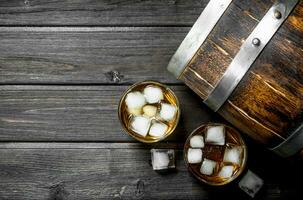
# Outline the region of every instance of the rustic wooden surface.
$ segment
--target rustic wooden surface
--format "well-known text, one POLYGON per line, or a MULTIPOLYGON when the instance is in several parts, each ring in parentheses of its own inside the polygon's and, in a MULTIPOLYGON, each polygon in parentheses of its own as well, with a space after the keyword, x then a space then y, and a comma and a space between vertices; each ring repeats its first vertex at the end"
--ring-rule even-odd
MULTIPOLYGON (((179 81, 175 80, 165 69, 170 58, 208 1, 189 0, 139 1, 100 0, 87 1, 0 0, 0 156, 0 199, 156 199, 250 199, 235 183, 224 187, 215 188, 202 185, 188 173, 183 162, 182 147, 186 137, 194 128, 204 122, 225 122, 222 118, 212 112, 202 103, 201 99, 179 81), (179 126, 174 134, 166 140, 158 144, 146 145, 137 142, 125 134, 119 124, 117 113, 117 106, 120 96, 129 85, 147 79, 153 79, 168 84, 175 91, 180 100, 182 113, 179 126), (150 148, 172 148, 176 150, 176 170, 166 174, 159 174, 150 169, 150 148)), ((248 167, 264 179, 265 185, 255 199, 302 199, 301 185, 294 181, 303 179, 302 162, 282 159, 245 137, 249 148, 248 167)))

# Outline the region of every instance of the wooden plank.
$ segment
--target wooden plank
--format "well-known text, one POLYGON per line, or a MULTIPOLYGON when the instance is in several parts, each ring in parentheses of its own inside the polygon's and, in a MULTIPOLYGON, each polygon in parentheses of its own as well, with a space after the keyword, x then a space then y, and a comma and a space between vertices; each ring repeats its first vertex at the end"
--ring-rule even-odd
POLYGON ((110 143, 94 142, 40 142, 0 142, 0 149, 52 149, 56 148, 57 149, 136 149, 157 148, 165 149, 169 148, 178 149, 183 149, 183 143, 159 142, 155 144, 148 144, 133 142, 135 143, 118 143, 112 142, 114 143, 108 142, 110 143))
MULTIPOLYGON (((226 199, 250 199, 238 188, 236 183, 224 187, 212 188, 201 184, 188 173, 184 163, 181 149, 176 151, 176 170, 169 173, 159 174, 153 171, 150 165, 150 155, 149 148, 143 148, 135 149, 126 147, 123 143, 121 148, 109 148, 107 143, 105 148, 89 149, 65 149, 58 147, 54 144, 53 148, 46 149, 42 146, 39 148, 18 148, 18 144, 14 145, 18 149, 12 149, 0 148, 0 199, 72 199, 160 199, 226 199)), ((295 184, 293 180, 294 176, 300 178, 302 174, 295 173, 302 166, 291 162, 281 162, 281 159, 276 157, 261 149, 257 149, 250 157, 253 162, 249 163, 249 167, 265 180, 265 185, 262 191, 257 195, 255 199, 276 199, 298 197, 301 184, 295 184), (280 173, 287 168, 293 168, 287 173, 280 173), (266 161, 266 165, 261 164, 266 161)), ((121 144, 113 144, 118 147, 121 144)), ((168 144, 167 148, 171 148, 168 144)))
POLYGON ((131 0, 127 1, 115 0, 94 0, 72 1, 65 0, 61 1, 25 0, 26 1, 10 0, 3 0, 0 5, 0 24, 7 25, 81 25, 122 26, 173 25, 192 25, 204 8, 208 2, 208 0, 201 1, 199 0, 166 0, 162 1, 158 0, 154 1, 143 1, 131 0))
MULTIPOLYGON (((120 98, 128 86, 0 86, 0 140, 5 141, 135 141, 123 131, 118 119, 117 109, 120 98)), ((168 141, 183 141, 188 134, 201 123, 205 122, 222 120, 218 116, 203 105, 202 101, 185 86, 171 86, 180 100, 181 108, 181 117, 179 125, 176 131, 172 136, 168 138, 168 141)))
POLYGON ((10 84, 35 83, 44 84, 48 83, 63 84, 85 83, 104 84, 120 84, 131 83, 148 79, 158 80, 167 83, 179 83, 174 77, 167 72, 166 67, 171 57, 190 28, 170 27, 118 27, 114 28, 90 27, 2 27, 0 29, 0 67, 1 71, 0 78, 0 83, 10 84))

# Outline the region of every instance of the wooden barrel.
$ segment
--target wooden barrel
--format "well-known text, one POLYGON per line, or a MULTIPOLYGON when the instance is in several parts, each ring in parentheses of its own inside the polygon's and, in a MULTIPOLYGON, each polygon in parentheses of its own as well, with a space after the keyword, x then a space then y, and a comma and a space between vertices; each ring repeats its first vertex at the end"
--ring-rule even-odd
MULTIPOLYGON (((242 131, 282 156, 287 157, 299 151, 303 146, 303 20, 303 1, 297 1, 287 0, 278 2, 269 0, 259 1, 250 0, 244 1, 239 0, 229 1, 219 0, 222 8, 224 3, 228 4, 220 17, 205 39, 187 62, 184 62, 184 48, 184 43, 188 43, 189 37, 187 36, 169 63, 168 70, 180 79, 206 102, 215 92, 220 95, 227 92, 222 89, 229 90, 229 85, 224 86, 223 80, 232 64, 234 64, 241 51, 245 50, 245 45, 253 32, 273 8, 278 3, 286 4, 280 11, 274 10, 271 20, 279 20, 285 18, 266 44, 262 44, 263 41, 255 37, 252 41, 252 46, 264 45, 261 50, 242 77, 236 77, 240 80, 230 92, 223 104, 219 106, 217 112, 242 131), (285 9, 289 9, 289 15, 285 16, 285 9), (293 3, 293 8, 288 5, 289 1, 293 3), (183 66, 177 62, 182 62, 183 66)), ((206 7, 198 20, 201 26, 201 17, 207 17, 207 11, 212 9, 206 7)), ((200 30, 208 26, 205 21, 200 30)), ((265 26, 263 34, 268 34, 265 26)), ((213 0, 209 4, 216 4, 213 0)))

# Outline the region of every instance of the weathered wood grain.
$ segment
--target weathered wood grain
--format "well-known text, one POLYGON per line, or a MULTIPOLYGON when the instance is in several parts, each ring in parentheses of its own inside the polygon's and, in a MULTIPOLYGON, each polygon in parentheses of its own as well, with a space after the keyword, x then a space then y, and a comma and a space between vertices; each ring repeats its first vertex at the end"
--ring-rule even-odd
POLYGON ((16 83, 20 84, 25 83, 53 83, 57 84, 74 83, 121 84, 130 83, 150 79, 157 80, 168 83, 179 83, 176 79, 166 71, 166 67, 170 58, 178 46, 185 36, 189 28, 163 27, 146 27, 134 28, 130 27, 106 28, 99 28, 45 27, 1 27, 0 30, 0 67, 1 71, 0 78, 0 83, 16 83))
MULTIPOLYGON (((303 45, 303 1, 300 1, 289 17, 273 37, 247 73, 243 78, 229 99, 218 112, 233 124, 255 139, 269 147, 274 147, 282 142, 289 136, 303 123, 303 53, 302 49, 303 45)), ((234 1, 218 23, 198 52, 193 58, 191 62, 182 74, 181 79, 197 93, 202 99, 206 98, 219 81, 244 42, 268 10, 273 4, 272 0, 264 1, 234 1)))
POLYGON ((131 0, 126 1, 118 0, 95 0, 73 1, 64 0, 60 1, 50 0, 52 1, 40 0, 2 0, 0 3, 0 24, 7 25, 84 25, 119 26, 132 26, 179 25, 192 25, 208 2, 207 0, 202 1, 196 0, 143 0, 145 1, 131 0))
MULTIPOLYGON (((0 86, 0 140, 5 141, 135 141, 123 131, 118 118, 118 113, 117 109, 120 98, 128 86, 0 86)), ((184 141, 185 137, 196 127, 203 122, 214 121, 221 121, 222 119, 203 105, 202 101, 185 86, 173 86, 171 87, 178 97, 181 105, 181 117, 179 125, 175 133, 168 138, 168 141, 184 141)))
MULTIPOLYGON (((59 147, 55 144, 49 143, 46 149, 42 143, 38 148, 36 143, 21 144, 17 143, 8 148, 5 144, 0 144, 0 199, 7 199, 23 200, 32 199, 144 199, 231 199, 251 199, 234 184, 223 187, 212 188, 201 184, 188 173, 183 161, 182 150, 176 150, 176 164, 177 170, 169 173, 159 174, 153 171, 150 165, 150 155, 149 148, 142 148, 142 144, 121 144, 110 144, 99 143, 98 147, 87 149, 79 149, 77 143, 64 143, 59 147)), ((255 199, 268 199, 295 198, 299 199, 303 195, 297 193, 301 186, 293 181, 294 175, 298 178, 302 177, 302 173, 297 174, 294 170, 299 170, 301 165, 288 162, 283 162, 278 158, 261 149, 256 149, 250 156, 249 167, 265 180, 265 185, 262 191, 257 195, 255 199), (280 173, 285 167, 294 169, 284 173, 280 173), (261 164, 266 160, 266 165, 261 164)), ((171 148, 175 145, 166 145, 166 148, 171 148)))
POLYGON ((225 110, 223 115, 230 119, 237 124, 240 122, 242 127, 255 127, 254 132, 248 131, 254 138, 264 143, 270 147, 274 147, 283 140, 291 135, 303 122, 303 22, 299 27, 295 19, 299 21, 303 19, 303 1, 300 2, 291 15, 285 22, 254 63, 250 70, 242 80, 222 110, 225 110), (244 117, 248 120, 243 120, 244 117))
POLYGON ((159 148, 163 149, 168 148, 179 149, 183 149, 183 143, 179 143, 165 142, 164 141, 152 144, 147 144, 136 142, 132 143, 124 142, 116 143, 118 142, 105 142, 107 143, 101 142, 25 142, 19 141, 21 142, 0 142, 0 149, 138 149, 155 148, 159 148))
MULTIPOLYGON (((204 99, 207 97, 224 73, 239 50, 242 44, 259 22, 273 3, 273 0, 266 0, 264 1, 235 1, 231 4, 194 57, 182 75, 181 79, 194 89, 204 99), (203 75, 203 79, 199 78, 198 74, 203 75)), ((277 32, 269 44, 262 53, 263 57, 262 59, 256 59, 260 62, 253 66, 257 66, 263 63, 270 64, 269 62, 272 60, 273 56, 281 58, 281 64, 289 64, 292 71, 300 70, 302 64, 302 60, 298 59, 302 53, 303 29, 302 17, 303 3, 301 0, 296 8, 277 32)))

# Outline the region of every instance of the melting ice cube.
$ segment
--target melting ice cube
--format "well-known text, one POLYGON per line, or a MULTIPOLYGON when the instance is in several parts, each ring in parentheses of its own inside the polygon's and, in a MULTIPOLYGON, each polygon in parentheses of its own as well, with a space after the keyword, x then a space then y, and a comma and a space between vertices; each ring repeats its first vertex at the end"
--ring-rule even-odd
POLYGON ((144 96, 141 92, 135 91, 137 92, 131 92, 126 95, 126 97, 125 102, 129 110, 136 109, 141 109, 146 103, 146 101, 144 96))
POLYGON ((161 137, 165 135, 166 131, 168 128, 169 127, 165 124, 160 122, 154 122, 151 127, 149 133, 149 135, 156 137, 161 137))
POLYGON ((195 149, 189 148, 187 153, 188 163, 194 164, 196 163, 200 163, 202 160, 202 150, 200 149, 195 149))
POLYGON ((151 149, 151 157, 152 165, 154 170, 160 170, 172 168, 175 168, 175 161, 174 150, 172 149, 151 149))
POLYGON ((226 147, 223 160, 225 162, 229 162, 240 165, 241 163, 241 157, 242 151, 242 147, 238 146, 229 146, 231 147, 226 147))
POLYGON ((154 117, 156 115, 157 111, 157 107, 155 106, 150 105, 146 105, 143 107, 143 111, 144 115, 148 116, 149 117, 154 117))
POLYGON ((131 127, 135 132, 144 137, 147 135, 150 125, 151 121, 149 118, 142 116, 135 116, 134 118, 133 116, 131 123, 131 127))
POLYGON ((205 158, 202 163, 200 170, 201 173, 205 175, 212 175, 214 172, 215 168, 217 164, 215 161, 211 160, 205 158))
POLYGON ((190 146, 193 148, 203 148, 204 146, 204 141, 203 136, 197 135, 193 136, 190 140, 190 146))
POLYGON ((149 85, 150 86, 146 86, 143 92, 147 102, 150 103, 156 103, 163 99, 164 97, 163 98, 163 93, 161 88, 155 86, 149 85))
POLYGON ((167 121, 171 121, 174 118, 177 111, 177 108, 173 105, 165 103, 163 103, 161 104, 160 117, 163 119, 167 121))
POLYGON ((223 166, 218 175, 219 176, 223 178, 228 178, 232 177, 234 169, 234 167, 232 166, 223 166))
POLYGON ((263 180, 255 174, 249 170, 248 171, 245 175, 241 180, 239 183, 239 187, 249 195, 249 196, 254 197, 256 194, 260 189, 263 185, 263 180))
POLYGON ((211 126, 213 127, 208 127, 206 134, 206 138, 205 139, 206 143, 208 143, 216 145, 224 145, 225 143, 225 135, 224 126, 211 126))

